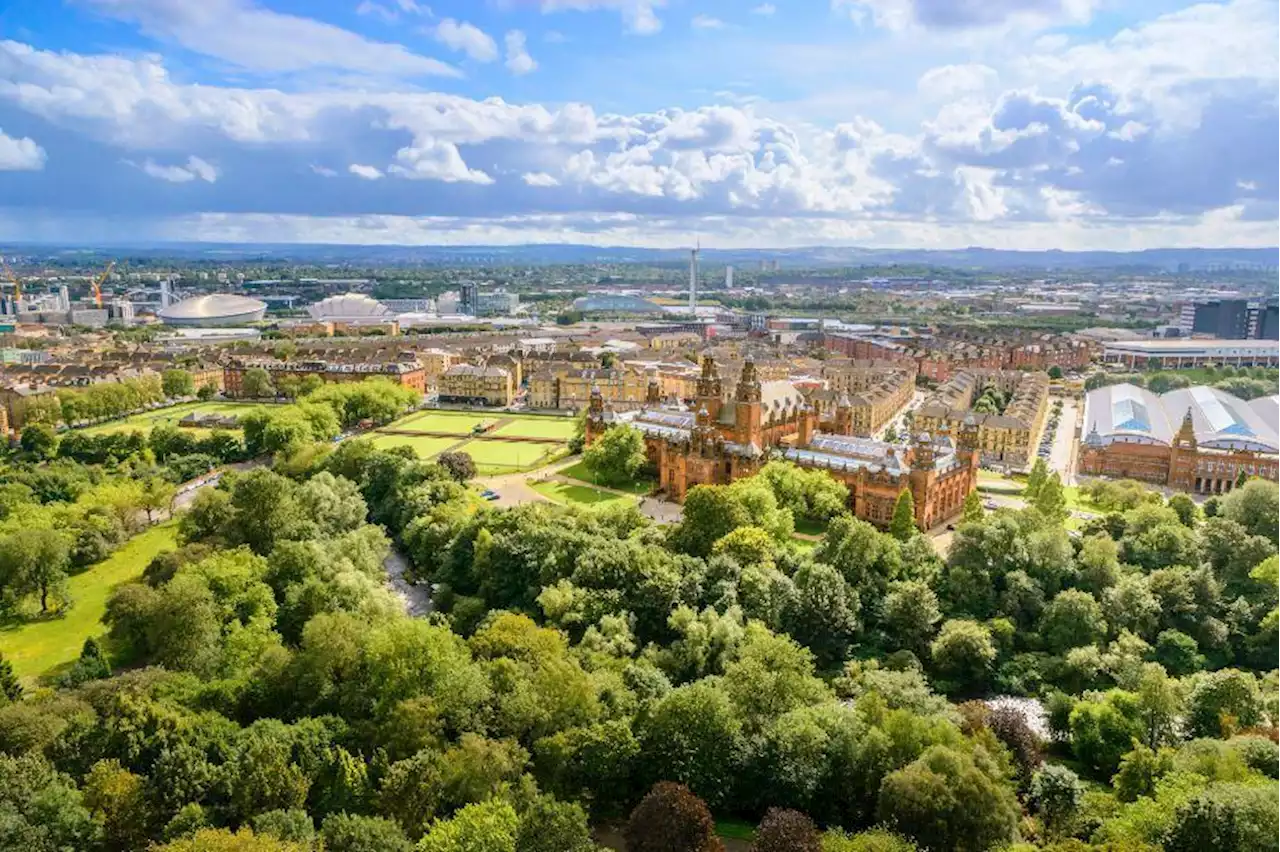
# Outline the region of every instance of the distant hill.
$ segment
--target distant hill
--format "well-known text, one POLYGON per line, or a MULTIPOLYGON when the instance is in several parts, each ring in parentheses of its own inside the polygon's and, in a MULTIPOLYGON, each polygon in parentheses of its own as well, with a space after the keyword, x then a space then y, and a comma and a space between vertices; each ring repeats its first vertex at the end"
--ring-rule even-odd
MULTIPOLYGON (((1280 266, 1280 248, 1166 248, 1129 252, 1099 251, 1013 251, 976 247, 954 250, 883 249, 821 246, 783 249, 702 249, 701 260, 706 265, 735 264, 751 265, 776 261, 782 268, 907 265, 990 270, 1073 270, 1130 268, 1169 271, 1235 268, 1274 269, 1280 266)), ((6 248, 7 252, 71 258, 88 254, 118 255, 124 252, 137 257, 172 257, 195 261, 287 261, 308 263, 494 265, 519 264, 642 263, 666 264, 687 262, 687 250, 589 246, 572 244, 539 244, 508 246, 384 246, 305 244, 152 243, 135 245, 81 246, 36 245, 6 248)))

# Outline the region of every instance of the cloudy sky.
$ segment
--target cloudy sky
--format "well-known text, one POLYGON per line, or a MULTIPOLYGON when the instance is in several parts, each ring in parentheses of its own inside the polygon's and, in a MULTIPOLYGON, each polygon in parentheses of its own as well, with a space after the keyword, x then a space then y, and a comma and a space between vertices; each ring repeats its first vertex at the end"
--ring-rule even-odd
POLYGON ((1177 245, 1275 245, 1277 231, 1279 26, 1276 0, 1188 3, 1170 0, 3 0, 0 4, 0 240, 113 241, 188 240, 447 244, 569 242, 617 245, 748 247, 814 245, 1114 249, 1177 245))

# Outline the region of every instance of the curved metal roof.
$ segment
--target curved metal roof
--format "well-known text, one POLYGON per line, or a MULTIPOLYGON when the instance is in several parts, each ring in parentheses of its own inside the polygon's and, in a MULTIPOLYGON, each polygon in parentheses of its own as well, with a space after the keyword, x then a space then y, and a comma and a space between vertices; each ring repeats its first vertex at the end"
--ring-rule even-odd
POLYGON ((1092 441, 1095 430, 1101 444, 1116 440, 1141 443, 1170 444, 1189 410, 1198 445, 1223 449, 1245 449, 1264 452, 1276 452, 1280 447, 1274 414, 1268 419, 1265 408, 1249 404, 1219 389, 1203 386, 1175 390, 1159 396, 1146 389, 1125 383, 1097 389, 1089 393, 1086 402, 1084 430, 1092 441))
POLYGON ((159 310, 158 315, 163 322, 176 324, 193 323, 207 323, 213 321, 240 321, 245 322, 261 319, 267 307, 265 303, 256 299, 232 294, 212 294, 186 299, 159 310))
POLYGON ((393 313, 386 305, 367 295, 356 293, 347 293, 328 297, 307 307, 310 316, 317 320, 350 319, 369 319, 381 317, 389 317, 393 313))

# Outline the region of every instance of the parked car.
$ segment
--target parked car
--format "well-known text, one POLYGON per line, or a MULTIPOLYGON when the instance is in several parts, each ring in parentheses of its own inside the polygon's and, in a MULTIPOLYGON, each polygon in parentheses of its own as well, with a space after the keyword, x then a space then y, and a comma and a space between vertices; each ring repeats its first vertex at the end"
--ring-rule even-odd
POLYGON ((482 498, 488 501, 495 501, 499 499, 500 495, 491 489, 485 488, 481 493, 482 498))

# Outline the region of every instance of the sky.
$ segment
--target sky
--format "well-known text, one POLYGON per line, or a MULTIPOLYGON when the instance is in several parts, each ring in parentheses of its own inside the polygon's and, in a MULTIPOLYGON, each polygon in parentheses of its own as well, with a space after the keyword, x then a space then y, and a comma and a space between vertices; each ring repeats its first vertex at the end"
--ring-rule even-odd
POLYGON ((187 241, 394 244, 513 244, 559 242, 665 247, 758 248, 830 245, 909 248, 1134 249, 1169 246, 1269 246, 1277 244, 1280 33, 1277 0, 1188 3, 1175 0, 1 0, 0 5, 0 241, 115 242, 187 241))

